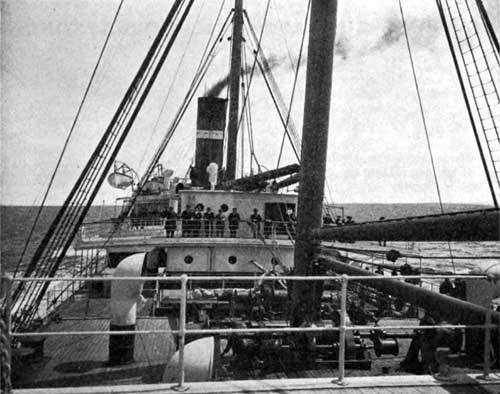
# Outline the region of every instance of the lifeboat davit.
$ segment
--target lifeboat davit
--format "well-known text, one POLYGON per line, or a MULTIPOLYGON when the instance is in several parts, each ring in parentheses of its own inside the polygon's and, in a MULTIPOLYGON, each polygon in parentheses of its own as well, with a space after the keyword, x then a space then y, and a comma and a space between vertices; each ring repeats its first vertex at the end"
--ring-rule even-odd
POLYGON ((132 176, 121 173, 113 172, 108 177, 108 182, 112 187, 120 189, 125 189, 129 187, 133 184, 133 178, 132 176))

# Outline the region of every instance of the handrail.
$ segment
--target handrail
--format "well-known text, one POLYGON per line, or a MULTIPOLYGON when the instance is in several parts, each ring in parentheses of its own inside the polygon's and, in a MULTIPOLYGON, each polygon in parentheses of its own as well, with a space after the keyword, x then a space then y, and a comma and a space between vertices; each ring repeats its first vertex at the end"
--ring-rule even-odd
MULTIPOLYGON (((339 363, 338 376, 333 382, 344 385, 345 369, 345 336, 347 331, 362 331, 373 330, 374 326, 365 325, 361 326, 355 325, 348 326, 346 322, 347 310, 347 295, 348 281, 353 280, 359 281, 368 280, 387 280, 388 276, 329 276, 271 276, 260 278, 258 280, 273 281, 285 280, 300 281, 330 280, 332 281, 341 282, 341 308, 340 315, 341 319, 339 327, 292 327, 288 326, 279 328, 232 328, 210 329, 186 329, 187 281, 234 280, 255 280, 255 276, 193 276, 183 275, 173 277, 156 276, 150 277, 83 278, 77 277, 45 278, 13 278, 9 276, 1 277, 8 290, 14 282, 38 281, 36 282, 59 281, 128 281, 132 280, 143 282, 155 280, 159 282, 181 282, 180 301, 180 322, 178 330, 147 330, 125 331, 71 331, 31 332, 13 332, 9 318, 6 322, 7 328, 6 332, 9 345, 11 338, 17 338, 43 336, 94 335, 153 334, 168 334, 177 335, 179 342, 179 369, 178 388, 184 388, 184 346, 186 336, 204 334, 269 333, 283 332, 287 333, 302 332, 327 332, 336 331, 340 333, 339 350, 339 363)), ((484 373, 486 377, 489 373, 489 348, 491 341, 490 330, 498 327, 491 323, 491 313, 487 313, 485 324, 403 325, 384 326, 383 329, 431 330, 437 328, 462 329, 485 329, 484 373)), ((434 278, 432 279, 454 278, 487 279, 488 275, 403 275, 389 278, 394 279, 434 278)), ((8 300, 12 297, 9 292, 6 296, 8 300)), ((6 310, 8 316, 10 316, 10 310, 6 310)), ((9 301, 5 305, 10 306, 9 301)), ((9 355, 11 349, 7 349, 9 355)))
POLYGON ((137 236, 163 236, 167 238, 240 238, 248 239, 261 237, 272 238, 275 234, 292 239, 295 234, 295 222, 291 220, 262 220, 257 223, 252 223, 250 219, 240 219, 236 228, 232 228, 226 217, 223 222, 218 224, 217 219, 208 220, 204 218, 196 219, 183 219, 179 217, 171 219, 159 217, 127 217, 117 229, 115 225, 117 220, 113 219, 86 223, 82 225, 79 231, 79 241, 94 241, 100 239, 106 239, 110 236, 117 238, 137 236))
MULTIPOLYGON (((144 282, 156 280, 166 282, 171 282, 180 281, 181 276, 174 276, 120 277, 72 277, 67 276, 63 277, 54 277, 50 278, 42 277, 35 277, 27 278, 17 277, 9 279, 15 282, 23 282, 36 281, 40 282, 55 281, 128 281, 132 280, 144 282)), ((489 275, 477 275, 458 274, 454 275, 421 275, 375 276, 348 276, 349 280, 385 280, 390 279, 394 280, 415 279, 444 279, 448 278, 489 279, 489 275)), ((274 276, 258 277, 259 280, 274 281, 280 280, 313 281, 324 280, 341 281, 341 276, 289 276, 281 275, 279 276, 274 276)), ((241 281, 252 281, 256 280, 257 276, 239 276, 235 275, 229 276, 222 276, 188 276, 188 281, 203 281, 218 280, 241 281)))

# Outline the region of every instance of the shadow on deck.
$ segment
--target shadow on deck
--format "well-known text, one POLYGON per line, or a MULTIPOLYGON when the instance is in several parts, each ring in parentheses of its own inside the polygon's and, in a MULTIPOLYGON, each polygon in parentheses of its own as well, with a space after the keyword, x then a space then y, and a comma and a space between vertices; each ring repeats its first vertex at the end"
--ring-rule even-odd
MULTIPOLYGON (((78 335, 48 336, 45 341, 43 355, 37 359, 29 359, 19 365, 14 371, 13 381, 14 387, 58 387, 153 383, 160 383, 166 364, 175 350, 173 335, 157 334, 139 334, 135 335, 134 352, 135 362, 126 365, 114 366, 108 365, 108 335, 78 335)), ((90 308, 88 299, 72 303, 62 310, 59 319, 55 320, 42 330, 46 332, 65 331, 109 331, 108 308, 108 299, 92 299, 90 308), (91 315, 86 312, 91 311, 91 315)), ((168 318, 157 318, 138 317, 136 330, 170 330, 168 318)))

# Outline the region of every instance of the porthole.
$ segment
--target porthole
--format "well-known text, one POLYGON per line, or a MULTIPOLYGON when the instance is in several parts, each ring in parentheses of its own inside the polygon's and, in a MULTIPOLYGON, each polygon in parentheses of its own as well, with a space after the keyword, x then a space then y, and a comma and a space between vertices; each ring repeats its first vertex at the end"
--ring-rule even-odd
POLYGON ((191 255, 187 255, 186 257, 185 255, 184 262, 187 264, 192 264, 194 259, 193 258, 191 255))
POLYGON ((233 264, 232 265, 236 264, 237 260, 237 257, 232 255, 233 256, 229 256, 228 260, 229 264, 233 264))

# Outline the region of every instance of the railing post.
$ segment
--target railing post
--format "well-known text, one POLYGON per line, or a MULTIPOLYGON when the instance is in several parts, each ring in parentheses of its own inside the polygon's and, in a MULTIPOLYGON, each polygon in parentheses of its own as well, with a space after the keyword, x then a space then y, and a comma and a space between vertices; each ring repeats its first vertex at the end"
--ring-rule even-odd
POLYGON ((186 391, 188 388, 184 384, 185 375, 184 366, 184 348, 185 344, 186 322, 187 298, 187 285, 188 277, 184 273, 181 277, 181 293, 180 306, 179 329, 178 339, 179 345, 179 358, 178 362, 179 372, 179 381, 178 385, 174 387, 176 391, 186 391))
POLYGON ((486 310, 485 324, 486 326, 484 334, 484 361, 483 372, 484 370, 483 378, 488 380, 490 372, 490 361, 491 339, 491 333, 490 329, 491 321, 491 308, 489 305, 486 310))
POLYGON ((156 279, 154 296, 153 301, 153 309, 152 314, 155 318, 156 308, 158 308, 160 304, 160 298, 159 281, 160 280, 156 279))
POLYGON ((347 291, 348 279, 347 275, 342 275, 341 280, 341 311, 340 316, 339 339, 339 375, 338 380, 335 382, 340 385, 344 385, 346 384, 344 380, 345 374, 345 350, 346 324, 347 302, 347 291))
POLYGON ((3 391, 7 394, 12 392, 11 375, 11 332, 12 288, 12 277, 8 275, 1 278, 1 282, 3 282, 3 287, 5 294, 5 305, 4 309, 5 319, 0 315, 0 320, 2 320, 2 329, 0 332, 1 337, 0 356, 0 364, 3 383, 3 391))

